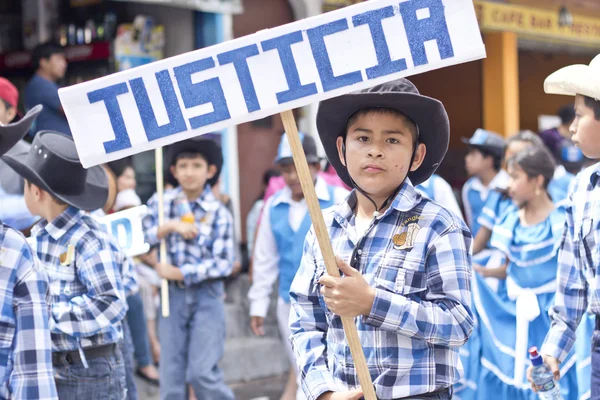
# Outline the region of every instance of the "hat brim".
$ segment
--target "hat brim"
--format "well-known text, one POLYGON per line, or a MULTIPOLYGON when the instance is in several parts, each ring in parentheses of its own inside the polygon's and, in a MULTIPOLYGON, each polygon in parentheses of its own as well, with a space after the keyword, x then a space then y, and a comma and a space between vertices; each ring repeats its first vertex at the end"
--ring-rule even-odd
POLYGON ((6 125, 0 125, 0 156, 5 154, 21 140, 27 133, 35 120, 44 107, 41 104, 34 107, 22 118, 18 122, 6 125))
POLYGON ((442 103, 435 99, 415 93, 363 92, 356 92, 320 102, 317 116, 317 129, 328 159, 344 183, 349 186, 353 186, 346 167, 342 163, 339 157, 336 142, 337 138, 346 134, 346 127, 348 119, 356 112, 365 108, 387 108, 396 110, 408 116, 419 127, 419 143, 423 143, 426 147, 426 154, 420 167, 415 171, 409 172, 408 177, 415 186, 425 181, 436 171, 448 150, 450 132, 448 116, 442 103))
POLYGON ((461 140, 462 142, 472 148, 483 150, 489 153, 491 153, 497 156, 502 157, 504 153, 504 149, 498 147, 486 145, 476 144, 471 143, 468 138, 467 138, 462 137, 461 140))
POLYGON ((549 94, 553 94, 574 96, 578 94, 584 95, 596 99, 600 99, 600 76, 598 76, 598 71, 587 65, 578 64, 562 68, 548 76, 544 82, 544 91, 549 94))
POLYGON ((7 154, 2 156, 2 160, 18 174, 25 179, 51 194, 60 200, 79 209, 86 211, 91 211, 103 208, 108 198, 108 182, 106 173, 101 166, 96 166, 88 169, 85 187, 82 193, 73 195, 58 193, 52 190, 38 173, 32 169, 26 164, 28 153, 24 152, 16 154, 7 154))
MULTIPOLYGON (((276 160, 275 164, 278 165, 289 165, 294 163, 294 161, 293 157, 285 157, 278 160, 276 160)), ((313 164, 321 162, 321 158, 315 155, 307 155, 306 158, 308 164, 313 164)))
POLYGON ((181 153, 187 151, 197 152, 201 154, 206 158, 209 165, 216 165, 217 170, 214 176, 206 181, 208 185, 214 186, 217 182, 221 173, 223 164, 223 157, 221 148, 214 140, 208 139, 195 138, 195 140, 190 140, 190 139, 175 143, 170 146, 168 153, 168 165, 173 165, 175 158, 181 153))

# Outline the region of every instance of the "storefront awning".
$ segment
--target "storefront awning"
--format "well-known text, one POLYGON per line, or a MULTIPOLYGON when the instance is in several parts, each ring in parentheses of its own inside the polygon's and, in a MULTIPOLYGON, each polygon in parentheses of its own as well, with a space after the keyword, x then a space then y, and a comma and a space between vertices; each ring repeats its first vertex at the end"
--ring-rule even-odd
POLYGON ((185 8, 206 12, 228 14, 239 14, 243 12, 242 0, 112 0, 115 1, 150 4, 163 5, 185 8))
POLYGON ((542 40, 554 43, 567 42, 582 46, 588 46, 600 48, 600 19, 581 16, 574 14, 572 26, 559 26, 559 15, 556 11, 513 5, 487 2, 479 0, 474 1, 480 27, 482 31, 508 31, 517 33, 521 37, 534 40, 542 40))

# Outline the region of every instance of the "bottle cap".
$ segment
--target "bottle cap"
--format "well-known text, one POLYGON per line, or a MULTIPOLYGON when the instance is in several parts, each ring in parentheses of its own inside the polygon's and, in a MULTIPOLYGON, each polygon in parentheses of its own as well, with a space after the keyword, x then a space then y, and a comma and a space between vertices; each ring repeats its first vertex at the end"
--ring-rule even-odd
POLYGON ((529 357, 533 366, 538 366, 543 364, 543 360, 542 356, 538 353, 538 350, 536 346, 534 346, 529 349, 529 357))

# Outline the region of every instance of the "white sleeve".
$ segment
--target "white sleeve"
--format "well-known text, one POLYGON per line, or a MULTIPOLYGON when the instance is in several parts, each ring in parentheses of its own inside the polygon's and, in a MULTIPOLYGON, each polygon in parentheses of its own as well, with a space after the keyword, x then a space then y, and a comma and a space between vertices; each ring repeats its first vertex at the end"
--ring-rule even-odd
POLYGON ((451 186, 442 178, 434 180, 434 193, 435 201, 437 202, 453 213, 462 218, 463 218, 462 213, 451 186))
POLYGON ((468 199, 468 191, 470 187, 470 180, 467 180, 463 186, 462 191, 463 209, 464 207, 465 217, 466 221, 469 228, 472 228, 473 224, 472 216, 472 212, 470 203, 468 199))
POLYGON ((253 255, 252 285, 248 293, 248 297, 250 301, 250 316, 266 317, 268 310, 273 286, 277 280, 279 273, 278 267, 280 258, 278 252, 274 236, 272 232, 270 221, 270 209, 274 198, 273 196, 265 203, 256 238, 253 255))

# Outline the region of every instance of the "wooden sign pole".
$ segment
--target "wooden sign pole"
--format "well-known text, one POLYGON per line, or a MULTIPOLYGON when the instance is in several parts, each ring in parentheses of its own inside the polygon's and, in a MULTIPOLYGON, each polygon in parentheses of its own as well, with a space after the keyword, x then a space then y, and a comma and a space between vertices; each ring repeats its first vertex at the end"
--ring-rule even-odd
MULTIPOLYGON (((339 277, 339 271, 322 214, 312 179, 292 111, 288 110, 280 113, 286 133, 292 152, 295 165, 316 235, 324 260, 327 272, 330 276, 339 277)), ((359 381, 366 400, 377 400, 375 392, 367 366, 365 357, 353 318, 347 317, 341 317, 343 327, 357 372, 359 381)))
MULTIPOLYGON (((158 207, 158 226, 163 226, 165 217, 164 212, 164 201, 163 197, 164 189, 163 158, 163 147, 155 148, 155 155, 156 183, 158 207)), ((170 313, 168 280, 163 278, 161 281, 161 301, 162 317, 169 317, 170 313)), ((166 263, 167 261, 166 240, 163 238, 160 243, 159 254, 159 262, 166 263)))

